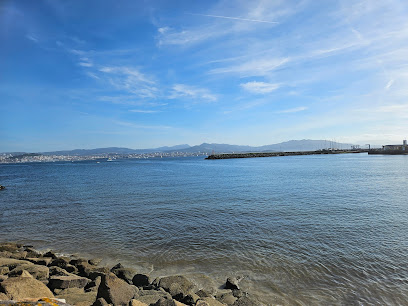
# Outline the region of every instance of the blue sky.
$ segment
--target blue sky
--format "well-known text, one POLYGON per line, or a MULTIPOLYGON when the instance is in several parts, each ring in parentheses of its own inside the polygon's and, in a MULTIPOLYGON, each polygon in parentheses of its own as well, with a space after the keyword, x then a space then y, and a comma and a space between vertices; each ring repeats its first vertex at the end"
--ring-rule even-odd
POLYGON ((0 151, 37 151, 114 146, 144 148, 185 143, 193 145, 205 142, 256 145, 270 144, 293 139, 327 139, 350 143, 371 144, 399 143, 408 136, 408 2, 404 0, 343 0, 191 1, 59 1, 1 0, 0 8, 0 151))

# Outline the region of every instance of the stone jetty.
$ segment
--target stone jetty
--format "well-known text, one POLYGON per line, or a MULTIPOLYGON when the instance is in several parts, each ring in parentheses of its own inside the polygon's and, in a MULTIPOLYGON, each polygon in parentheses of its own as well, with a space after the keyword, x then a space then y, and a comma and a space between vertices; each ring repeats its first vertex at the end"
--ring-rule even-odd
POLYGON ((289 156, 313 155, 330 154, 337 154, 354 153, 358 153, 367 152, 367 150, 320 150, 316 151, 311 151, 289 152, 265 152, 243 153, 231 153, 215 154, 209 155, 206 159, 212 160, 219 159, 223 159, 246 158, 266 157, 289 156))
POLYGON ((100 266, 101 259, 89 259, 72 256, 60 256, 51 251, 42 253, 36 250, 32 246, 6 242, 0 244, 0 305, 56 305, 103 306, 107 305, 152 306, 181 306, 186 305, 209 306, 221 306, 225 305, 242 306, 249 306, 262 305, 245 292, 239 288, 239 279, 229 277, 224 284, 220 284, 220 290, 216 288, 210 292, 200 287, 183 275, 164 276, 153 279, 149 275, 140 273, 132 268, 125 267, 119 263, 112 267, 100 266))

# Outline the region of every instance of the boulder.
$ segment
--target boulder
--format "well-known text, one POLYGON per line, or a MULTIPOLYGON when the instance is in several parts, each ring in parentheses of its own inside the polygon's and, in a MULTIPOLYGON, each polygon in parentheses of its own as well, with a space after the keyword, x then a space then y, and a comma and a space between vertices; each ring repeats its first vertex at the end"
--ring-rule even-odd
POLYGON ((32 265, 34 264, 27 261, 9 258, 0 258, 0 268, 3 267, 7 267, 11 270, 21 265, 32 265))
POLYGON ((100 284, 101 282, 101 276, 99 276, 85 286, 85 290, 86 292, 95 291, 97 292, 100 284))
POLYGON ((194 284, 190 282, 187 278, 181 275, 177 275, 179 276, 172 276, 164 277, 159 280, 158 286, 169 292, 172 297, 180 301, 187 295, 189 294, 194 287, 194 284))
POLYGON ((57 289, 76 288, 84 288, 90 281, 89 279, 82 277, 80 277, 75 275, 72 275, 68 276, 54 276, 50 277, 49 281, 48 286, 51 290, 57 289))
POLYGON ((9 300, 9 299, 5 293, 1 293, 0 291, 0 301, 2 301, 9 300))
POLYGON ((170 294, 164 291, 158 290, 140 290, 137 296, 133 298, 138 301, 149 305, 155 303, 162 298, 171 300, 172 298, 170 294))
POLYGON ((197 295, 202 298, 205 297, 213 297, 211 296, 213 295, 208 292, 202 289, 200 289, 200 290, 196 292, 196 296, 197 295))
POLYGON ((222 303, 229 305, 232 305, 237 299, 233 294, 232 292, 227 292, 229 293, 223 293, 216 296, 216 300, 217 300, 222 303))
POLYGON ((148 304, 144 303, 134 299, 132 299, 129 305, 132 306, 148 306, 148 304))
POLYGON ((0 186, 0 190, 2 190, 6 189, 6 187, 1 185, 0 186))
POLYGON ((49 267, 49 272, 50 276, 69 276, 74 274, 70 273, 64 269, 56 266, 53 266, 49 267))
POLYGON ((89 271, 87 278, 91 279, 93 280, 99 276, 100 277, 109 273, 111 273, 110 272, 109 268, 105 267, 98 267, 92 266, 92 267, 89 271))
POLYGON ((0 283, 0 291, 6 294, 10 299, 17 300, 29 298, 35 298, 37 299, 46 297, 47 298, 54 298, 54 296, 50 289, 40 281, 33 278, 29 273, 25 272, 21 276, 17 277, 11 277, 7 279, 0 283))
POLYGON ((239 289, 238 282, 239 284, 239 280, 235 277, 228 277, 226 281, 225 288, 226 289, 230 289, 234 290, 235 289, 239 289))
POLYGON ((10 270, 8 266, 2 266, 4 267, 0 267, 0 275, 4 275, 9 273, 10 271, 10 270))
POLYGON ((248 297, 245 296, 240 298, 235 302, 234 302, 233 306, 256 306, 260 305, 260 304, 253 300, 248 297))
POLYGON ((80 288, 69 288, 62 290, 57 296, 57 298, 61 299, 65 299, 68 304, 78 306, 90 306, 94 304, 96 300, 96 297, 97 293, 95 292, 84 292, 84 290, 80 288))
POLYGON ((210 306, 206 301, 202 300, 198 300, 196 304, 196 306, 210 306))
POLYGON ((21 247, 21 245, 16 243, 4 242, 6 243, 0 243, 0 251, 15 252, 19 251, 19 250, 21 247))
POLYGON ((0 258, 10 258, 13 254, 13 253, 6 251, 0 251, 0 258))
POLYGON ((242 290, 238 289, 233 289, 232 292, 233 296, 237 298, 244 297, 244 296, 248 296, 248 293, 242 290))
POLYGON ((146 287, 150 285, 151 283, 150 277, 148 275, 142 274, 137 274, 133 276, 132 282, 133 284, 138 287, 146 287))
POLYGON ((123 280, 118 278, 114 273, 110 273, 102 276, 101 283, 98 289, 97 298, 104 298, 106 302, 116 305, 128 305, 131 299, 134 297, 135 293, 133 288, 123 280))
POLYGON ((49 264, 49 266, 56 266, 61 268, 66 269, 67 266, 70 265, 70 259, 67 257, 58 257, 54 259, 49 264))
POLYGON ((16 253, 11 253, 10 257, 9 255, 10 258, 19 259, 26 259, 28 253, 25 251, 20 251, 16 253))
POLYGON ((116 275, 116 276, 125 281, 129 284, 133 284, 133 282, 132 281, 136 273, 137 272, 133 269, 129 268, 120 268, 116 269, 113 269, 110 271, 116 275))
POLYGON ((26 264, 20 265, 15 268, 8 273, 9 276, 16 276, 20 275, 25 271, 29 272, 33 277, 34 278, 41 281, 46 281, 49 277, 49 271, 48 267, 43 266, 39 265, 33 265, 29 262, 26 262, 26 264))
POLYGON ((94 259, 89 259, 88 262, 91 266, 92 265, 96 266, 100 264, 102 260, 103 259, 97 258, 92 258, 94 259))
POLYGON ((182 302, 187 305, 195 305, 197 301, 200 297, 194 293, 190 293, 186 295, 185 295, 181 301, 182 302))
POLYGON ((93 306, 106 306, 110 305, 104 300, 106 299, 100 298, 99 298, 94 302, 93 306))
POLYGON ((155 303, 150 305, 159 306, 181 306, 186 304, 184 304, 179 302, 173 299, 169 299, 161 298, 155 303))
POLYGON ((48 257, 54 259, 58 258, 57 257, 57 256, 54 252, 50 251, 47 252, 42 255, 42 257, 48 257))
POLYGON ((7 279, 9 277, 6 275, 0 275, 0 282, 1 282, 7 279))
POLYGON ((25 260, 26 260, 33 263, 37 265, 42 265, 47 266, 51 263, 52 259, 51 257, 41 257, 39 258, 25 258, 25 260))
POLYGON ((37 251, 33 248, 31 247, 33 246, 25 246, 23 250, 27 252, 27 256, 26 257, 34 258, 35 257, 40 257, 43 255, 37 251))

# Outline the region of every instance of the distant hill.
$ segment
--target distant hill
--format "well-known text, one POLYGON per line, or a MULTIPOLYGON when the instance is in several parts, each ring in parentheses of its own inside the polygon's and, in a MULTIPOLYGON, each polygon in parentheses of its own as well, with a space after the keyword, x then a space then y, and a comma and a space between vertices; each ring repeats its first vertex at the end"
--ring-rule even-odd
MULTIPOLYGON (((283 152, 304 151, 311 151, 323 149, 350 149, 353 144, 335 142, 323 140, 307 140, 292 140, 280 143, 261 146, 231 145, 229 144, 203 143, 199 145, 193 146, 186 144, 171 146, 165 146, 156 148, 144 149, 134 149, 118 147, 114 147, 90 149, 80 149, 59 151, 47 152, 40 152, 44 155, 74 155, 79 156, 105 154, 137 154, 159 152, 174 152, 174 151, 190 153, 194 153, 198 152, 210 154, 213 152, 218 153, 249 152, 275 152, 279 151, 283 152)), ((19 154, 23 154, 26 152, 19 152, 19 154)))

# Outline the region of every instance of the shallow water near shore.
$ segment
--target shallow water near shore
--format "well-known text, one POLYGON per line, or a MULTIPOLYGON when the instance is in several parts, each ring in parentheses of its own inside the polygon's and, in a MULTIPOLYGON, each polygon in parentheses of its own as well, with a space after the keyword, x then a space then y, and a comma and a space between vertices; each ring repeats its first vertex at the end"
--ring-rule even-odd
POLYGON ((341 154, 222 160, 205 160, 201 157, 130 160, 119 160, 112 162, 47 163, 0 165, 0 184, 8 188, 0 192, 0 240, 17 241, 33 244, 38 248, 105 258, 108 263, 121 263, 155 275, 185 274, 202 286, 219 287, 229 275, 245 276, 240 285, 267 305, 283 304, 316 305, 338 304, 353 305, 399 305, 408 303, 408 206, 406 190, 408 186, 408 156, 369 156, 365 154, 341 154))

